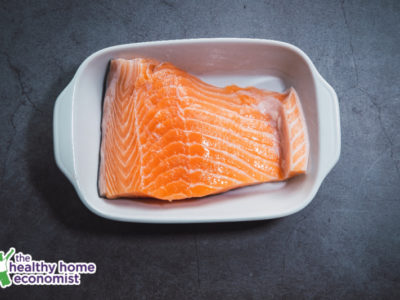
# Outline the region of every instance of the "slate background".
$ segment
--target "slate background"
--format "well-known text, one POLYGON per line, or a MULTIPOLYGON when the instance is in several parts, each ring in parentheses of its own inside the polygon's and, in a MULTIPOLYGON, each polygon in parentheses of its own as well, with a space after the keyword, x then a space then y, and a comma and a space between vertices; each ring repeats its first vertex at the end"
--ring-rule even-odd
POLYGON ((12 287, 0 291, 0 298, 45 298, 70 299, 74 298, 195 299, 339 298, 346 299, 363 298, 400 299, 400 84, 400 1, 207 1, 74 1, 0 1, 0 212, 0 248, 6 250, 11 246, 30 254, 36 259, 95 262, 99 268, 97 274, 84 276, 80 287, 12 287), (193 225, 149 225, 118 223, 102 219, 89 212, 79 200, 71 185, 55 165, 52 146, 52 112, 55 99, 70 80, 81 62, 94 51, 116 44, 135 42, 196 37, 252 37, 282 40, 297 45, 309 55, 321 73, 336 90, 340 101, 342 129, 342 155, 338 164, 326 179, 312 203, 298 214, 278 220, 244 223, 193 225))

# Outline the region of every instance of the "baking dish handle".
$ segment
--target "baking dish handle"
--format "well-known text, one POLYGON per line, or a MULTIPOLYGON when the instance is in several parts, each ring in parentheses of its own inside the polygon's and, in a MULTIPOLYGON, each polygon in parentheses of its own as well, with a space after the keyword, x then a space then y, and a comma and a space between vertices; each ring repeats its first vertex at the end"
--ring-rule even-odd
POLYGON ((320 160, 322 167, 322 176, 325 177, 339 160, 341 149, 341 135, 340 116, 338 98, 333 88, 320 76, 320 80, 318 83, 318 89, 319 97, 324 100, 319 106, 319 120, 320 128, 319 126, 320 134, 319 132, 320 140, 320 160))
POLYGON ((53 136, 55 159, 58 166, 65 175, 71 182, 75 182, 74 171, 73 146, 72 139, 72 111, 73 81, 71 81, 58 97, 55 104, 53 118, 53 136))

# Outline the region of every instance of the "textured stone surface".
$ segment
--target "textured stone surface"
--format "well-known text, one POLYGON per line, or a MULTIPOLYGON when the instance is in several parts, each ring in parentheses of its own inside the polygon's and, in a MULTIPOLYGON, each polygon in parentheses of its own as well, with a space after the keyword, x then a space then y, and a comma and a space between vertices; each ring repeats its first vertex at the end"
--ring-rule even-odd
POLYGON ((373 298, 400 299, 400 110, 400 1, 394 1, 167 1, 74 1, 3 1, 0 5, 0 181, 1 221, 0 246, 2 250, 14 245, 19 251, 31 253, 35 259, 97 262, 98 272, 94 275, 85 275, 80 287, 12 287, 0 292, 0 297, 17 298, 29 296, 60 299, 85 298, 136 298, 203 299, 242 298, 248 299, 285 298, 373 298), (99 218, 88 211, 79 200, 71 185, 54 164, 52 144, 52 112, 55 99, 70 80, 81 62, 94 51, 116 44, 155 40, 221 36, 226 37, 251 37, 275 39, 292 43, 303 49, 312 59, 321 73, 336 90, 340 100, 342 128, 342 155, 338 164, 324 182, 313 202, 299 213, 279 220, 230 224, 186 225, 150 225, 118 223, 99 218))

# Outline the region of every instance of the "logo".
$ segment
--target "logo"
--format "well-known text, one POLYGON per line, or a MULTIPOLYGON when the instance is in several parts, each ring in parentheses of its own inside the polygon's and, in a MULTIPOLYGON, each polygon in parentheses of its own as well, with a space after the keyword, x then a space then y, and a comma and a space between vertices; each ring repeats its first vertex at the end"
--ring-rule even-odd
POLYGON ((50 262, 33 260, 31 255, 20 252, 15 253, 15 248, 11 247, 5 255, 3 251, 0 251, 0 284, 1 288, 6 288, 12 285, 81 285, 81 274, 92 274, 96 273, 97 265, 92 262, 72 262, 68 263, 58 259, 58 262, 50 262))
POLYGON ((0 251, 0 286, 3 288, 5 288, 11 285, 12 284, 11 281, 7 268, 7 264, 10 258, 14 255, 15 251, 15 248, 11 247, 5 256, 3 251, 0 251))

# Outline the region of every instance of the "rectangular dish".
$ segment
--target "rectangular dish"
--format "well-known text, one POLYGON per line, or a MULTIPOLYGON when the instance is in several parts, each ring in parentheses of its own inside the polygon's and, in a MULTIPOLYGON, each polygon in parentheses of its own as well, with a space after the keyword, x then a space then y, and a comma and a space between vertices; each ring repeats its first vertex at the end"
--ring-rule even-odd
POLYGON ((285 216, 296 212, 305 207, 314 197, 323 180, 339 159, 340 151, 340 126, 338 100, 333 88, 322 78, 309 58, 298 48, 286 43, 268 40, 224 38, 151 42, 122 45, 104 49, 93 54, 83 62, 72 80, 57 99, 54 110, 54 150, 57 164, 74 186, 83 203, 94 213, 107 218, 122 221, 161 223, 219 222, 267 219, 285 216), (220 86, 235 84, 242 86, 253 86, 281 92, 292 85, 296 89, 302 102, 310 139, 310 158, 307 175, 294 178, 285 182, 265 184, 247 187, 200 199, 167 203, 150 200, 109 200, 99 197, 97 183, 99 162, 100 130, 104 78, 108 62, 113 58, 130 58, 139 56, 154 58, 163 61, 169 61, 182 69, 199 77, 208 83, 220 86))

